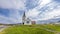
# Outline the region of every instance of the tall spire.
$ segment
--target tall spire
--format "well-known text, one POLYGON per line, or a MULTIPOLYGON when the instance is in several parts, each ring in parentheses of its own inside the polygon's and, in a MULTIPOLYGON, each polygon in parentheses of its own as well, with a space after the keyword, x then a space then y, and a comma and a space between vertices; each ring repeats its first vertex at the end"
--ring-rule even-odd
POLYGON ((26 16, 24 11, 23 17, 27 17, 26 16))
POLYGON ((22 22, 24 25, 26 18, 25 12, 24 11, 22 18, 22 22))

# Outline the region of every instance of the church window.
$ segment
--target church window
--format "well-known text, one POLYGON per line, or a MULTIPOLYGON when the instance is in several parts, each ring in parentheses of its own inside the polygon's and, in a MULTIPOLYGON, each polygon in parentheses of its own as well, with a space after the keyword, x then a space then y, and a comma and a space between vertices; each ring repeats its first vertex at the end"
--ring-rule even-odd
POLYGON ((26 22, 29 23, 29 21, 26 22))

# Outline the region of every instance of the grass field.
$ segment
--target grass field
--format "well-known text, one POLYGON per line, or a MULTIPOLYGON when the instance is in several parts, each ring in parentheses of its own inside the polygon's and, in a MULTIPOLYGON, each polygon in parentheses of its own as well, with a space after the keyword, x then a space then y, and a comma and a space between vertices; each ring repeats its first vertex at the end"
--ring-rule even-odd
POLYGON ((13 26, 4 30, 3 32, 6 32, 3 34, 56 34, 60 32, 60 25, 51 25, 47 24, 49 25, 19 25, 13 26))

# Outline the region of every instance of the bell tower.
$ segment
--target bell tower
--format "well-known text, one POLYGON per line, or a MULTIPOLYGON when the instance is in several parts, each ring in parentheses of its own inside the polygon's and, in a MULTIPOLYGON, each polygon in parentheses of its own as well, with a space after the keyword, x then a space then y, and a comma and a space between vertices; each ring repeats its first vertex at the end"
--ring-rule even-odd
POLYGON ((25 12, 24 11, 22 18, 22 22, 24 25, 26 18, 25 12))

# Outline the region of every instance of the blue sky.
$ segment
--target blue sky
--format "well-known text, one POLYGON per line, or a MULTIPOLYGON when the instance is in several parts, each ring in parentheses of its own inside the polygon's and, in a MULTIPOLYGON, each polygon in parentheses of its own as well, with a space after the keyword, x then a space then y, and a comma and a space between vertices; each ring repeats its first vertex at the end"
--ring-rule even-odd
POLYGON ((26 16, 30 18, 32 20, 37 20, 35 21, 40 20, 47 20, 55 18, 60 18, 60 0, 0 0, 0 23, 10 24, 11 23, 21 23, 22 21, 22 17, 24 10, 26 12, 26 16))

